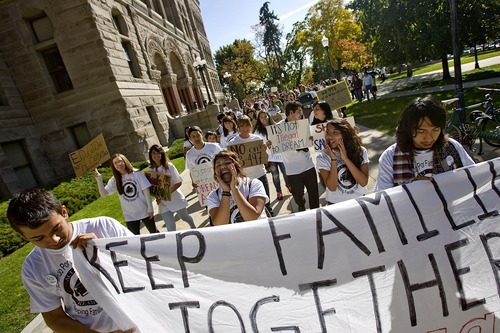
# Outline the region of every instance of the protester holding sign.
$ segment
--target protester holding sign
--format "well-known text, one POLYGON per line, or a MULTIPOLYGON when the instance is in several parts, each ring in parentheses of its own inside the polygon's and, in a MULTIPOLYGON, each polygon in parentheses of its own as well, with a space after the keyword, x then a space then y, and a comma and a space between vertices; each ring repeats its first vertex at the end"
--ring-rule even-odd
POLYGON ((474 164, 474 162, 461 145, 453 139, 446 136, 443 131, 446 123, 446 110, 440 106, 439 102, 431 96, 423 98, 416 98, 408 105, 399 117, 396 135, 396 143, 387 148, 379 158, 379 170, 377 179, 374 189, 376 191, 411 182, 415 180, 431 180, 433 175, 474 164))
POLYGON ((156 201, 159 207, 160 214, 165 222, 168 231, 176 231, 176 226, 174 216, 174 211, 182 219, 187 222, 192 229, 196 228, 193 219, 188 213, 186 208, 189 204, 179 189, 183 181, 176 168, 169 160, 162 147, 158 145, 153 145, 149 150, 149 156, 150 164, 149 171, 163 175, 169 180, 166 184, 165 192, 169 192, 167 198, 162 197, 160 193, 156 194, 156 201))
POLYGON ((325 136, 326 146, 324 150, 317 154, 317 167, 326 186, 326 200, 328 204, 337 203, 365 195, 367 192, 366 186, 368 182, 368 165, 369 161, 367 151, 362 145, 361 140, 349 123, 344 119, 335 119, 327 122, 325 136))
POLYGON ((154 212, 151 200, 150 188, 151 184, 142 172, 135 169, 127 158, 121 154, 116 154, 112 156, 111 168, 113 175, 109 180, 106 186, 104 186, 101 174, 95 169, 94 173, 97 183, 100 195, 103 197, 116 192, 118 194, 121 206, 128 229, 136 235, 140 235, 140 222, 142 221, 150 233, 158 233, 154 219, 154 212))
MULTIPOLYGON (((215 143, 205 142, 203 139, 203 133, 201 129, 197 126, 191 126, 188 132, 189 139, 193 142, 193 146, 186 154, 186 166, 190 171, 194 166, 199 164, 211 162, 213 158, 216 154, 222 150, 219 144, 215 143)), ((193 188, 196 188, 198 186, 193 181, 192 184, 193 188)), ((192 179, 192 175, 190 174, 190 175, 192 179)))
MULTIPOLYGON (((299 211, 305 211, 304 187, 307 189, 309 201, 309 207, 312 209, 319 207, 319 194, 316 171, 308 147, 296 150, 282 152, 283 159, 287 170, 288 181, 291 186, 292 195, 297 205, 299 211)), ((303 118, 302 110, 302 106, 300 102, 290 102, 285 106, 286 118, 282 122, 291 122, 299 120, 303 118)))
POLYGON ((219 184, 219 189, 212 191, 209 195, 207 201, 207 206, 213 225, 219 225, 249 221, 266 218, 266 214, 264 208, 269 199, 265 192, 263 184, 257 179, 251 179, 246 176, 238 160, 237 154, 231 151, 222 151, 214 157, 214 177, 219 184))
POLYGON ((72 223, 67 222, 68 214, 66 208, 48 191, 40 189, 31 189, 15 195, 9 204, 7 211, 7 217, 12 228, 20 234, 22 238, 36 246, 24 261, 21 275, 25 287, 30 296, 30 303, 31 311, 41 313, 48 327, 55 332, 117 332, 128 333, 135 332, 135 327, 125 331, 120 330, 118 326, 96 301, 92 295, 81 282, 78 274, 73 266, 73 248, 79 247, 84 248, 89 240, 96 238, 123 237, 133 235, 117 221, 108 217, 100 217, 76 221, 72 223))
MULTIPOLYGON (((288 181, 286 172, 286 168, 283 162, 282 154, 271 154, 268 158, 270 172, 271 170, 272 180, 277 193, 277 199, 282 201, 283 195, 281 186, 280 175, 280 169, 284 179, 287 188, 291 189, 290 188, 288 181)), ((266 144, 268 140, 268 135, 267 131, 266 126, 273 125, 274 121, 270 115, 267 111, 261 111, 258 115, 257 123, 254 129, 254 134, 260 136, 266 144)))
MULTIPOLYGON (((249 142, 258 141, 263 139, 259 136, 252 133, 253 128, 251 120, 248 116, 241 116, 237 121, 238 126, 239 130, 239 135, 230 140, 228 144, 229 146, 249 142)), ((267 177, 267 173, 264 164, 259 164, 253 166, 245 167, 243 169, 248 178, 253 179, 257 179, 262 182, 268 199, 270 196, 269 185, 267 177)), ((271 206, 267 201, 266 206, 271 216, 275 216, 271 206)), ((261 152, 259 153, 267 155, 265 143, 262 143, 261 152)))

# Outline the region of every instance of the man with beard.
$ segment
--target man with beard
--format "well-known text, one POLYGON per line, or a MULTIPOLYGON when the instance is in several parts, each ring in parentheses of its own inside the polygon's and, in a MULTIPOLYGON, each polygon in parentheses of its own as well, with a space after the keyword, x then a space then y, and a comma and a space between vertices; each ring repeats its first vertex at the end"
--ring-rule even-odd
POLYGON ((238 160, 238 156, 233 151, 221 151, 213 158, 214 166, 214 178, 218 182, 220 187, 210 193, 207 199, 207 206, 211 219, 213 225, 220 225, 248 221, 252 221, 257 219, 266 218, 265 205, 269 200, 264 189, 262 182, 257 179, 251 179, 246 176, 238 160))

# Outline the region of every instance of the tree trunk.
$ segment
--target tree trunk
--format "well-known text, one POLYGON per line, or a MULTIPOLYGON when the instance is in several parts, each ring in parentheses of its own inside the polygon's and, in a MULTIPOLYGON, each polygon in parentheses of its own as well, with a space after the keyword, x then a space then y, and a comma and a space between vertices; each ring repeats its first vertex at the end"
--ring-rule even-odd
POLYGON ((442 80, 451 78, 450 72, 449 70, 447 54, 445 52, 441 57, 442 67, 442 71, 443 75, 442 80))

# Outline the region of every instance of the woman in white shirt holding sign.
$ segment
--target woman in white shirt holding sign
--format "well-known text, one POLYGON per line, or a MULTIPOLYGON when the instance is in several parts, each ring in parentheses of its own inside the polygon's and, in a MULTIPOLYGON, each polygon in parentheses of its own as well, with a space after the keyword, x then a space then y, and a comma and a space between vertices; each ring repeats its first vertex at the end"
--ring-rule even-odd
POLYGON ((163 198, 159 195, 156 196, 156 201, 159 207, 160 214, 165 222, 166 227, 168 231, 176 231, 176 226, 174 212, 176 212, 179 217, 188 223, 192 230, 196 228, 196 227, 192 218, 187 211, 188 203, 181 191, 179 189, 183 181, 176 168, 169 160, 162 147, 155 144, 149 150, 149 159, 150 163, 149 172, 156 172, 167 176, 170 197, 163 198))
POLYGON ((367 193, 366 185, 368 184, 368 165, 369 161, 366 148, 363 147, 361 140, 356 133, 354 128, 344 119, 334 119, 327 122, 325 136, 326 148, 317 155, 317 167, 326 186, 326 200, 328 204, 337 203, 364 195, 367 193))

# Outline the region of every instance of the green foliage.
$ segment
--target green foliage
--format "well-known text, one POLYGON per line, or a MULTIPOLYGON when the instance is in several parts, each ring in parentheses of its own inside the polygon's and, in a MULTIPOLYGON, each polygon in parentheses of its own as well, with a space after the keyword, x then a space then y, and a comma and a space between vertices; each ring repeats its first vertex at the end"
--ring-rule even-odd
POLYGON ((169 160, 173 160, 177 158, 184 157, 184 149, 183 151, 184 138, 180 138, 175 140, 169 148, 168 151, 168 156, 169 160))
POLYGON ((26 242, 20 237, 18 233, 11 228, 7 219, 6 213, 9 201, 4 202, 0 203, 0 258, 1 258, 8 254, 13 252, 23 246, 26 242))

